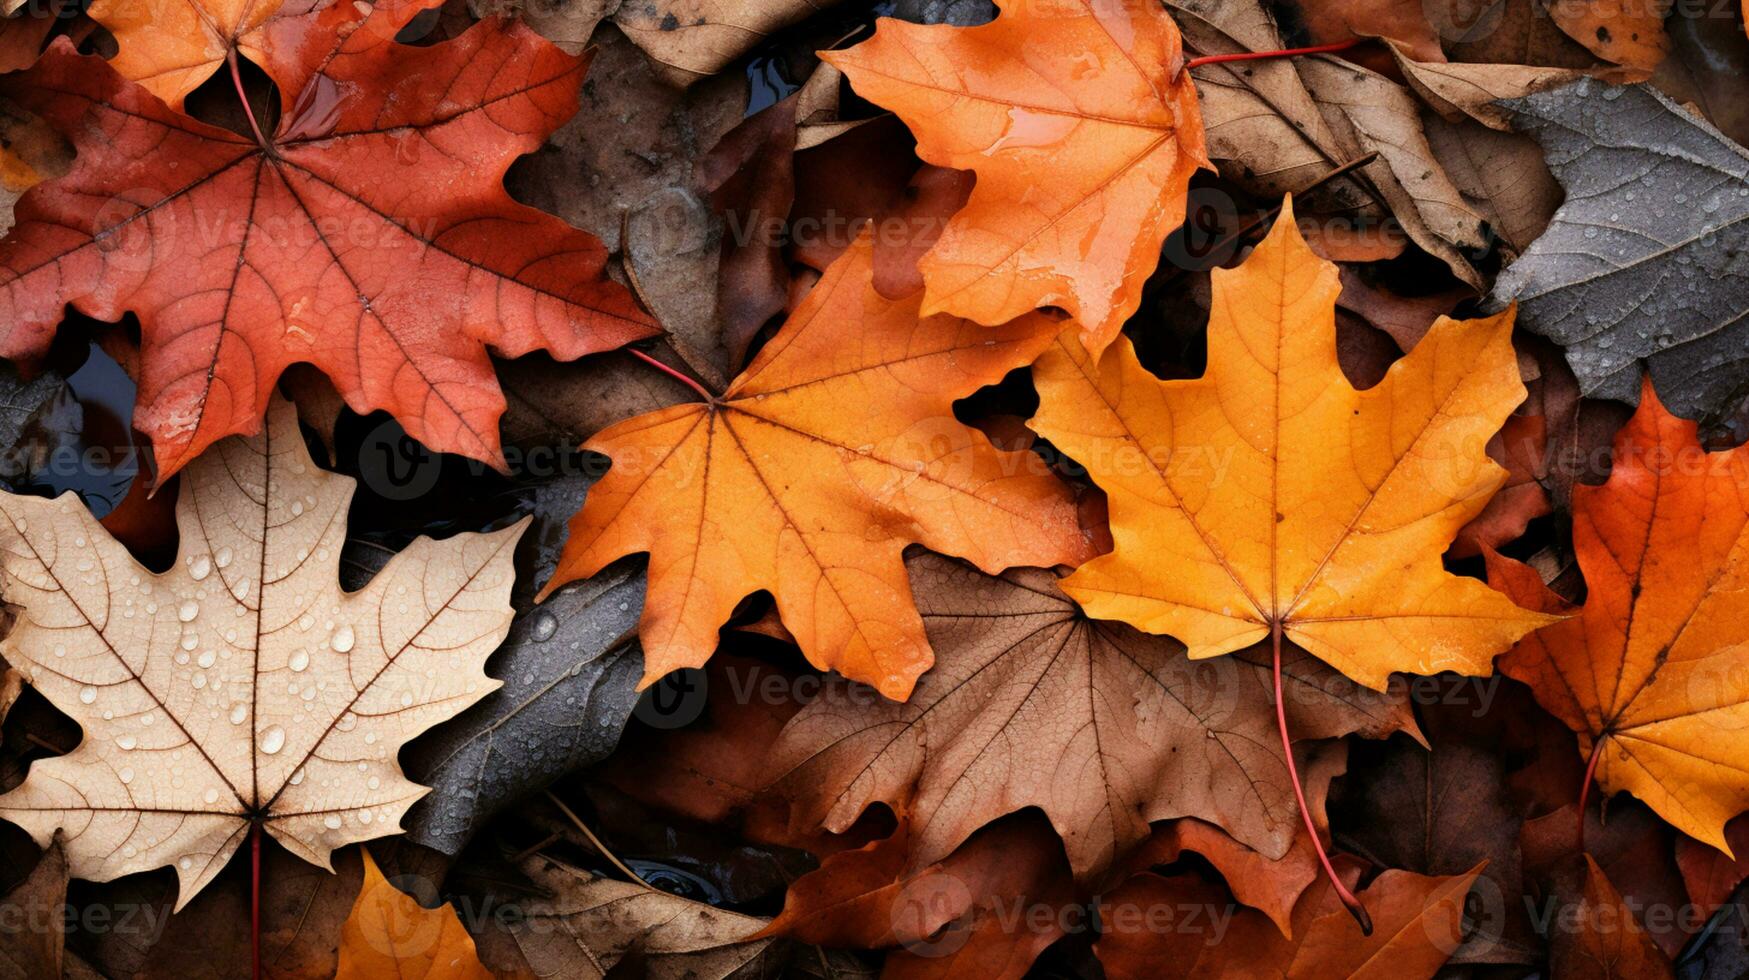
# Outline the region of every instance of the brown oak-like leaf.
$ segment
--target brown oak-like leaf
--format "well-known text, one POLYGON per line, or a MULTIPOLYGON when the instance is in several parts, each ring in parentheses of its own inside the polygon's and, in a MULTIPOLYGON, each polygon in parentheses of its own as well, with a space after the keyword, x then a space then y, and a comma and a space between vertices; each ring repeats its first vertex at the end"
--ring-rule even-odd
POLYGON ((343 593, 336 578, 354 482, 314 467, 289 403, 276 398, 263 434, 222 443, 183 473, 177 512, 181 538, 176 564, 161 574, 140 566, 69 492, 54 500, 0 494, 0 572, 7 601, 22 612, 0 650, 44 696, 83 727, 84 739, 69 754, 35 761, 23 785, 0 797, 0 816, 25 828, 42 845, 61 827, 73 875, 98 881, 168 865, 178 872, 180 907, 215 877, 254 824, 304 860, 326 867, 338 846, 398 832, 401 815, 427 790, 405 779, 396 755, 404 743, 498 687, 481 668, 511 625, 512 550, 526 523, 492 533, 416 540, 359 592, 343 593))
POLYGON ((719 629, 746 595, 765 588, 809 661, 903 699, 932 660, 904 571, 902 549, 911 542, 966 557, 986 569, 1079 562, 1091 554, 1069 490, 1031 454, 996 450, 984 435, 953 418, 952 403, 1031 361, 1053 339, 1059 324, 1035 313, 994 329, 948 316, 918 317, 919 297, 888 301, 873 288, 870 239, 866 234, 833 265, 748 368, 719 399, 678 405, 615 425, 584 444, 614 461, 577 515, 551 587, 592 574, 626 553, 650 552, 649 593, 640 627, 648 683, 677 668, 702 665, 716 647, 719 629))
MULTIPOLYGON (((1052 820, 1078 877, 1091 878, 1148 836, 1150 821, 1189 815, 1216 823, 1270 859, 1285 855, 1299 823, 1270 700, 1270 655, 1192 662, 1176 641, 1086 617, 1045 570, 1015 570, 995 579, 937 554, 921 554, 910 560, 913 588, 938 660, 906 703, 887 702, 866 689, 834 687, 790 720, 773 749, 769 766, 777 790, 794 800, 793 822, 843 832, 875 801, 911 814, 911 868, 943 860, 978 828, 1004 814, 1036 805, 1052 820)), ((1414 726, 1399 699, 1362 690, 1316 659, 1295 651, 1284 667, 1291 716, 1312 736, 1333 737, 1357 731, 1376 736, 1414 726)))
MULTIPOLYGON (((387 410, 427 446, 501 464, 496 421, 505 407, 486 349, 513 356, 541 348, 567 359, 622 344, 656 329, 623 288, 604 280, 601 242, 553 217, 510 201, 501 184, 505 169, 573 113, 585 60, 570 57, 519 25, 485 21, 456 39, 423 48, 398 44, 364 20, 323 60, 307 59, 279 82, 291 101, 274 132, 259 141, 183 116, 97 58, 79 56, 60 39, 31 71, 8 77, 0 89, 72 138, 79 153, 68 175, 39 184, 19 199, 16 224, 0 247, 0 355, 28 359, 46 351, 66 304, 103 320, 138 313, 143 345, 135 426, 153 440, 162 479, 224 435, 256 432, 274 381, 291 364, 305 360, 325 372, 354 411, 387 410)), ((357 19, 368 6, 336 2, 357 19)))

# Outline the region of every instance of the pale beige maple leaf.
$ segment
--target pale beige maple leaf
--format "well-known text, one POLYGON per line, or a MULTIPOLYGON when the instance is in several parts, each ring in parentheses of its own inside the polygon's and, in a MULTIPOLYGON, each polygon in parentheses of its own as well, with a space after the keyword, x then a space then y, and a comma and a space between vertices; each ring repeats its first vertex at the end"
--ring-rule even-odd
POLYGON ((140 565, 69 492, 55 499, 0 494, 0 592, 19 618, 0 650, 43 695, 82 726, 84 738, 71 753, 34 762, 23 784, 0 798, 0 816, 23 827, 42 845, 61 828, 72 875, 101 881, 166 865, 177 869, 180 908, 216 875, 256 823, 291 852, 326 868, 336 847, 395 833, 407 808, 428 790, 406 779, 396 756, 404 743, 498 687, 482 668, 511 623, 512 552, 527 522, 492 533, 416 540, 359 592, 345 593, 336 579, 354 481, 314 466, 289 403, 275 397, 261 435, 221 441, 185 470, 176 512, 181 544, 174 566, 159 575, 140 565))

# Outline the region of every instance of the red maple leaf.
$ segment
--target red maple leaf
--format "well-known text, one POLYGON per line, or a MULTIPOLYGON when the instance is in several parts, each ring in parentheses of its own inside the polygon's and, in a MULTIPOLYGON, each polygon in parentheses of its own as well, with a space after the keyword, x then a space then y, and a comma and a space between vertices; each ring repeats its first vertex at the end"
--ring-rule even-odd
POLYGON ((286 109, 274 132, 243 136, 181 114, 98 59, 58 41, 33 69, 0 81, 0 90, 68 135, 79 153, 71 173, 30 190, 17 205, 17 224, 0 245, 0 356, 29 359, 45 351, 68 302, 88 315, 112 321, 133 310, 142 324, 142 363, 135 426, 153 439, 162 480, 222 436, 258 431, 270 390, 287 366, 307 361, 326 373, 354 411, 386 410, 430 448, 501 463, 497 421, 505 406, 486 348, 512 356, 543 348, 563 360, 618 346, 658 330, 625 289, 603 278, 606 250, 596 238, 509 198, 501 179, 514 158, 535 148, 574 112, 587 58, 571 57, 522 26, 493 18, 430 48, 400 45, 366 18, 406 16, 346 3, 311 21, 299 55, 274 66, 286 109))

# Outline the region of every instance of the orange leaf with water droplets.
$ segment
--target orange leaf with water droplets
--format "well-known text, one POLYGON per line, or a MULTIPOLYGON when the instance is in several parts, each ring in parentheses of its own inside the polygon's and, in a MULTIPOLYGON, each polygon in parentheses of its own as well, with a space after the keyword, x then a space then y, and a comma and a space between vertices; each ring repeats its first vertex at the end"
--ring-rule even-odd
POLYGON ((920 264, 925 283, 924 313, 942 312, 999 325, 1039 306, 1063 307, 1083 324, 1082 340, 1097 355, 1139 305, 1142 286, 1157 263, 1164 238, 1183 221, 1189 177, 1208 165, 1194 87, 1184 67, 1179 31, 1162 6, 1149 2, 1096 3, 1091 0, 1006 0, 996 21, 979 27, 921 26, 883 18, 873 38, 848 50, 821 54, 846 74, 858 94, 898 114, 918 136, 918 155, 931 164, 974 171, 978 178, 967 206, 951 219, 920 264))

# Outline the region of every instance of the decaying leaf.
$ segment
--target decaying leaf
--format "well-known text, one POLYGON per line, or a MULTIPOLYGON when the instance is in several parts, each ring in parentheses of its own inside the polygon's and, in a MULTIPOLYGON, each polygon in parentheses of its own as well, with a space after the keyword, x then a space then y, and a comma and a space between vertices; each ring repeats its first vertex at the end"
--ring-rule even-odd
MULTIPOLYGON (((1710 454, 1701 449, 1694 424, 1668 414, 1648 383, 1637 413, 1617 437, 1611 479, 1601 487, 1578 486, 1573 490, 1574 545, 1588 594, 1576 617, 1542 628, 1500 660, 1501 671, 1532 686, 1541 705, 1578 733, 1581 754, 1596 754, 1596 782, 1608 792, 1629 791, 1679 830, 1712 846, 1727 850, 1725 823, 1749 807, 1749 745, 1742 733, 1749 725, 1749 647, 1742 636, 1749 571, 1749 448, 1710 454)), ((1565 612, 1565 605, 1528 566, 1494 555, 1489 562, 1490 579, 1517 601, 1536 609, 1565 612)))
POLYGON ((1562 910, 1559 924, 1551 930, 1550 967, 1556 977, 1615 977, 1656 980, 1675 976, 1668 958, 1664 956, 1593 858, 1584 856, 1583 883, 1562 910))
POLYGON ((537 854, 522 860, 521 871, 546 894, 518 902, 515 916, 493 916, 477 935, 481 959, 499 976, 607 978, 621 962, 638 969, 638 975, 665 980, 725 980, 763 976, 779 954, 772 939, 754 938, 768 920, 708 906, 640 884, 599 877, 583 869, 537 854))
POLYGON ((367 850, 363 851, 364 878, 353 910, 343 926, 336 980, 375 980, 389 976, 405 980, 493 980, 493 976, 478 960, 474 942, 450 906, 429 910, 386 880, 367 850))
POLYGON ((771 34, 837 2, 833 0, 764 0, 755 4, 737 0, 622 0, 614 16, 615 23, 658 65, 670 84, 688 85, 720 71, 771 34))
MULTIPOLYGON (((1413 242, 1445 264, 1459 280, 1479 291, 1483 282, 1466 255, 1484 244, 1482 221, 1449 177, 1423 131, 1418 107, 1409 90, 1378 74, 1331 56, 1206 66, 1191 71, 1199 87, 1211 158, 1225 163, 1223 175, 1254 192, 1273 197, 1311 185, 1333 169, 1376 151, 1379 158, 1302 204, 1301 215, 1355 225, 1368 234, 1391 233, 1384 223, 1392 217, 1413 242)), ((1207 55, 1272 50, 1286 47, 1272 15, 1259 0, 1175 0, 1170 5, 1178 15, 1188 42, 1207 55)))
POLYGON ((1575 84, 1510 102, 1514 124, 1535 136, 1568 195, 1547 231, 1499 279, 1492 294, 1497 303, 1518 302, 1521 326, 1561 344, 1585 395, 1633 403, 1639 394, 1642 364, 1668 407, 1683 417, 1722 416, 1749 395, 1749 359, 1741 355, 1749 340, 1749 254, 1744 233, 1749 217, 1749 153, 1648 85, 1619 87, 1583 79, 1575 84))
POLYGON ((1084 342, 1097 355, 1139 305, 1142 283, 1155 265, 1165 236, 1182 222, 1189 177, 1208 163, 1194 88, 1185 76, 1178 28, 1164 10, 1151 3, 1098 3, 1091 0, 1007 0, 995 22, 971 28, 881 21, 872 40, 822 57, 845 72, 858 94, 900 115, 918 137, 918 156, 933 165, 974 171, 978 177, 970 199, 919 263, 926 286, 923 309, 999 325, 1041 306, 1063 307, 1081 322, 1084 342))
POLYGON ((603 279, 604 249, 593 237, 506 197, 501 176, 515 157, 534 148, 573 111, 584 61, 566 55, 521 26, 487 21, 453 40, 422 48, 398 44, 372 26, 394 10, 336 2, 322 13, 350 12, 354 28, 336 54, 278 79, 291 103, 271 138, 260 142, 179 114, 96 58, 80 56, 61 38, 32 70, 7 77, 1 89, 72 137, 80 152, 67 176, 39 184, 19 200, 16 225, 0 245, 0 353, 15 358, 37 357, 48 347, 66 304, 103 320, 138 313, 142 337, 139 407, 133 424, 152 438, 162 479, 225 435, 256 432, 273 382, 293 362, 308 361, 326 373, 354 411, 386 409, 427 446, 501 464, 496 421, 504 406, 485 348, 514 356, 540 347, 568 359, 652 333, 656 328, 624 289, 603 279))
POLYGON ((1 649, 43 695, 82 726, 85 738, 70 754, 36 761, 23 785, 0 797, 0 813, 46 845, 56 828, 66 828, 65 850, 74 876, 102 880, 169 864, 178 872, 180 907, 216 875, 255 824, 301 858, 326 868, 335 847, 398 832, 400 816, 427 790, 405 779, 396 756, 403 743, 482 697, 497 685, 480 668, 510 626, 511 550, 523 527, 413 543, 360 592, 342 593, 335 579, 353 481, 314 468, 288 402, 275 398, 264 433, 219 444, 184 473, 176 512, 182 540, 174 567, 159 575, 142 568, 69 493, 54 500, 1 494, 4 593, 23 613, 1 649))
POLYGON ((1090 555, 1069 490, 1028 454, 997 451, 982 434, 954 420, 951 403, 1033 359, 1052 340, 1056 322, 1036 313, 994 329, 944 315, 919 319, 917 296, 898 302, 883 299, 871 285, 871 249, 866 235, 831 267, 772 341, 720 399, 677 406, 613 426, 585 444, 614 461, 575 519, 553 585, 588 576, 625 554, 650 552, 649 591, 640 628, 647 683, 679 667, 702 665, 715 649, 718 629, 747 594, 766 588, 809 661, 903 698, 932 660, 901 562, 903 547, 913 542, 970 559, 992 572, 1014 565, 1072 563, 1090 555))
POLYGON ((1336 268, 1310 254, 1294 227, 1291 204, 1242 267, 1214 272, 1207 373, 1200 379, 1162 382, 1141 368, 1127 342, 1098 364, 1062 339, 1033 366, 1042 404, 1031 426, 1083 466, 1108 496, 1115 550, 1081 566, 1062 585, 1091 615, 1178 637, 1198 659, 1239 650, 1278 633, 1367 687, 1382 691, 1391 672, 1490 674, 1494 655, 1549 618, 1488 596, 1483 582, 1447 573, 1439 558, 1460 527, 1481 511, 1506 474, 1484 452, 1485 443, 1525 394, 1510 341, 1511 313, 1467 322, 1442 318, 1375 388, 1356 392, 1343 377, 1336 357, 1334 304, 1338 291, 1336 268))
POLYGON ((903 977, 933 975, 1018 980, 1045 948, 1064 934, 1064 921, 1059 915, 1014 919, 1007 912, 1017 906, 1059 911, 1077 901, 1066 862, 1050 828, 1034 814, 1006 817, 985 826, 942 861, 920 867, 911 859, 912 834, 904 819, 891 836, 826 858, 818 870, 795 881, 786 894, 784 909, 762 933, 828 946, 863 948, 899 947, 888 954, 887 969, 903 977))
POLYGON ((40 980, 62 976, 65 944, 66 894, 68 879, 68 862, 60 843, 52 842, 31 871, 19 884, 0 897, 0 978, 7 980, 40 980))
MULTIPOLYGON (((1299 823, 1270 703, 1269 657, 1190 662, 1176 641, 1147 635, 1122 624, 1089 620, 1059 588, 1052 572, 1022 569, 994 579, 940 555, 920 554, 909 562, 912 586, 938 661, 905 704, 875 698, 866 688, 831 688, 788 723, 770 755, 777 790, 797 801, 792 820, 842 833, 875 801, 911 815, 910 869, 943 860, 984 823, 1030 805, 1042 809, 1062 838, 1076 876, 1092 879, 1148 836, 1151 821, 1191 815, 1219 825, 1268 858, 1282 857, 1299 823)), ((1333 689, 1329 668, 1301 653, 1284 669, 1294 693, 1291 713, 1329 737, 1360 730, 1377 736, 1414 725, 1399 699, 1333 689)))

